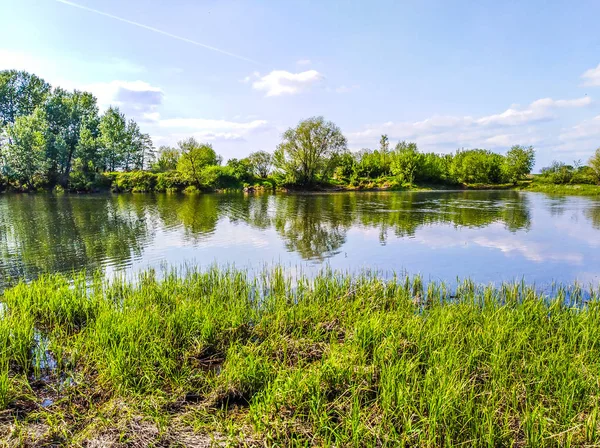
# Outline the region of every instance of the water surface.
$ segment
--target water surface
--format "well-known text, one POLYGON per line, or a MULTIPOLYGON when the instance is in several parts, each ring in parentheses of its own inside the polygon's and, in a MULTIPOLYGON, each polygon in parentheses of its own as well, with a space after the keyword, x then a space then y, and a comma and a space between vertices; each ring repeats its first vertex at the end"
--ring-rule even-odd
POLYGON ((543 286, 555 281, 598 284, 600 272, 600 200, 582 197, 550 196, 538 193, 507 191, 461 191, 457 192, 378 192, 272 195, 217 194, 195 195, 0 195, 0 287, 10 278, 32 279, 44 272, 69 272, 82 269, 132 273, 141 269, 169 264, 234 264, 239 267, 259 268, 265 264, 280 263, 289 266, 301 266, 304 271, 318 270, 326 265, 343 270, 377 269, 387 273, 392 271, 422 274, 425 279, 451 281, 458 277, 470 277, 479 283, 521 279, 543 286))

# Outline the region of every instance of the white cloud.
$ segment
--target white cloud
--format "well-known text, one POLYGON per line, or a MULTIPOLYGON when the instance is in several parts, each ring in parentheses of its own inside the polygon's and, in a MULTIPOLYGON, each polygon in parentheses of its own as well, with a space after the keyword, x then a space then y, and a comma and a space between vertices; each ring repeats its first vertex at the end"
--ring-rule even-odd
POLYGON ((83 90, 89 91, 97 97, 100 110, 106 109, 109 106, 117 106, 126 114, 138 119, 142 119, 148 121, 157 121, 160 117, 158 109, 162 103, 164 96, 162 89, 140 80, 134 81, 129 81, 115 80, 110 82, 89 84, 78 87, 83 90))
POLYGON ((265 91, 267 96, 277 96, 285 94, 296 94, 309 88, 324 79, 324 76, 316 70, 309 70, 298 73, 293 73, 282 70, 275 70, 253 82, 253 88, 257 90, 265 91))
POLYGON ((598 66, 594 68, 589 69, 580 76, 583 80, 583 86, 600 86, 600 63, 598 66))
POLYGON ((307 59, 302 59, 300 60, 299 60, 295 63, 298 65, 304 66, 309 65, 311 64, 311 60, 307 59))
POLYGON ((566 100, 554 100, 550 98, 545 98, 537 100, 525 107, 514 105, 503 112, 479 117, 465 116, 445 116, 435 115, 424 120, 413 122, 388 122, 366 126, 363 130, 349 134, 349 139, 351 144, 358 147, 365 144, 372 144, 382 134, 388 134, 391 139, 413 139, 428 150, 452 150, 462 147, 481 147, 496 148, 505 147, 515 144, 535 144, 541 142, 544 137, 536 126, 539 122, 550 121, 556 118, 555 112, 560 109, 585 107, 593 102, 586 96, 581 98, 566 100))
POLYGON ((160 121, 160 127, 169 128, 186 128, 198 131, 235 130, 255 130, 266 126, 268 122, 264 120, 255 120, 247 122, 241 122, 222 120, 195 118, 174 118, 172 119, 165 119, 160 121))
POLYGON ((600 140, 600 114, 594 118, 582 121, 581 123, 566 130, 563 130, 559 136, 560 141, 583 140, 592 138, 596 138, 600 140))

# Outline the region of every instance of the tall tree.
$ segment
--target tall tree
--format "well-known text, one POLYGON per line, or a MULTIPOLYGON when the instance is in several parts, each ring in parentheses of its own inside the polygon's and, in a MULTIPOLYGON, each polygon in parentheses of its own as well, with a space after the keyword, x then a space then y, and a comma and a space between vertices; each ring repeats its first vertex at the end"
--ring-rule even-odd
POLYGON ((33 74, 24 71, 10 70, 0 71, 0 126, 14 123, 17 117, 32 114, 37 107, 43 104, 50 91, 50 85, 42 79, 33 74))
POLYGON ((284 173, 287 182, 300 185, 310 185, 320 178, 324 177, 333 167, 330 162, 335 155, 347 149, 347 142, 340 129, 333 122, 327 121, 322 117, 313 117, 300 122, 297 127, 288 129, 283 135, 283 141, 278 146, 274 156, 274 166, 284 173))
POLYGON ((177 149, 166 146, 161 146, 158 151, 158 156, 155 163, 151 167, 152 171, 157 172, 163 172, 172 171, 176 169, 180 155, 180 153, 177 149))
POLYGON ((272 155, 265 151, 258 151, 252 153, 247 157, 252 167, 254 174, 259 177, 264 178, 268 177, 271 170, 272 164, 272 155))
POLYGON ((219 165, 221 161, 210 144, 206 143, 202 144, 198 142, 195 138, 191 138, 178 142, 179 150, 181 154, 178 163, 177 169, 191 182, 198 186, 202 185, 202 169, 211 165, 219 165))
POLYGON ((121 167, 129 140, 127 129, 127 124, 124 115, 120 112, 118 108, 110 107, 100 119, 99 128, 100 133, 99 142, 101 149, 104 169, 110 171, 114 171, 121 167))
POLYGON ((48 124, 46 119, 45 112, 42 108, 36 108, 32 114, 17 117, 14 123, 7 127, 9 142, 4 153, 6 174, 9 179, 28 189, 32 189, 38 182, 42 183, 47 172, 47 162, 46 153, 49 131, 48 124))
POLYGON ((535 152, 532 146, 526 147, 518 145, 514 145, 506 154, 504 162, 504 172, 506 179, 515 184, 525 176, 531 173, 535 160, 535 152))
POLYGON ((70 92, 57 88, 48 99, 46 106, 47 114, 50 130, 52 134, 51 141, 48 148, 48 156, 52 174, 56 177, 59 183, 66 185, 72 168, 74 159, 80 155, 76 153, 80 145, 80 141, 83 134, 87 139, 90 135, 96 135, 98 126, 98 109, 95 98, 91 93, 78 91, 70 92))
POLYGON ((391 167, 392 173, 400 178, 404 182, 411 184, 414 182, 415 174, 419 167, 422 157, 418 150, 416 143, 411 143, 403 141, 397 144, 392 158, 391 167))
POLYGON ((596 182, 600 183, 600 148, 597 148, 594 154, 590 159, 589 161, 589 165, 593 172, 595 176, 596 182))

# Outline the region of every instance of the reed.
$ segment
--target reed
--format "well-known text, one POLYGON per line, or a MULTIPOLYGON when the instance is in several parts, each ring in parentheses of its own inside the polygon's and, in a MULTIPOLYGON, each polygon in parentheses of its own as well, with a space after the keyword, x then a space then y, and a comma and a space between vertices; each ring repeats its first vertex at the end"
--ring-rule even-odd
POLYGON ((599 443, 600 349, 600 304, 597 291, 583 292, 579 287, 557 288, 545 296, 523 283, 481 286, 467 280, 453 287, 439 283, 425 283, 418 277, 382 278, 372 273, 350 275, 326 271, 314 277, 292 277, 279 266, 251 276, 248 272, 216 267, 205 271, 144 272, 134 283, 81 274, 69 279, 56 274, 4 291, 0 328, 0 434, 7 445, 55 443, 74 446, 98 443, 193 446, 203 440, 235 444, 293 446, 576 446, 599 443))

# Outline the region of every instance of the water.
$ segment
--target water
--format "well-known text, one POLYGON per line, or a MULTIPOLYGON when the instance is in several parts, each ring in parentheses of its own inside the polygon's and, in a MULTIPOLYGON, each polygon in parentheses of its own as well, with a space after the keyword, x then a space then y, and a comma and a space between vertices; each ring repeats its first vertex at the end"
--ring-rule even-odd
POLYGON ((480 283, 521 280, 545 287, 556 281, 598 285, 600 276, 600 201, 594 198, 550 196, 536 193, 508 191, 455 192, 379 192, 276 195, 211 194, 193 196, 175 195, 0 195, 0 287, 7 284, 9 279, 32 279, 44 272, 66 272, 101 269, 108 275, 116 273, 133 273, 148 267, 158 268, 165 264, 234 264, 238 267, 260 268, 266 264, 279 263, 308 272, 327 266, 345 270, 377 269, 385 273, 395 272, 421 273, 426 280, 451 280, 468 277, 480 283))

